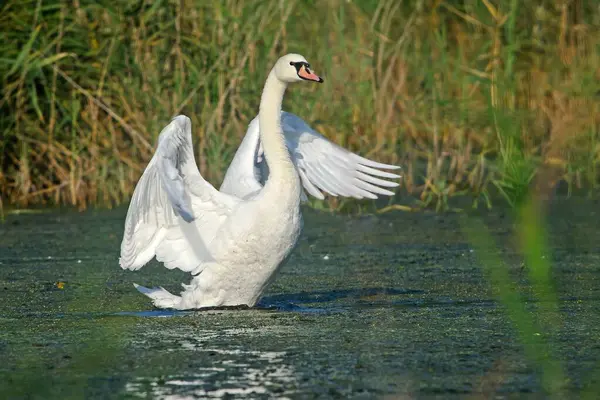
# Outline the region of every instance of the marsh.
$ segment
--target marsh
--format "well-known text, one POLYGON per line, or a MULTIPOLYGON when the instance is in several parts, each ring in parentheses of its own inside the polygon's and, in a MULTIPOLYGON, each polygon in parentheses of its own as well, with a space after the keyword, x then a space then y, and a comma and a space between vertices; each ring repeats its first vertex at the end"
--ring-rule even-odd
MULTIPOLYGON (((118 268, 118 247, 125 209, 111 211, 55 212, 27 215, 9 215, 0 228, 0 289, 2 296, 0 342, 0 397, 17 398, 26 394, 34 398, 168 398, 243 396, 260 398, 308 396, 378 398, 390 394, 420 398, 494 394, 510 398, 542 393, 540 371, 529 358, 504 307, 498 302, 475 251, 461 230, 461 214, 391 212, 379 215, 347 216, 305 209, 306 227, 297 249, 256 308, 181 312, 153 309, 144 296, 133 290, 132 283, 164 283, 166 288, 177 289, 184 273, 167 270, 155 261, 135 275, 118 268)), ((579 393, 597 382, 599 317, 600 235, 596 228, 597 203, 588 199, 555 199, 548 224, 552 269, 559 299, 559 319, 549 331, 541 332, 565 373, 567 393, 579 393)), ((468 218, 483 218, 532 316, 544 305, 533 295, 522 260, 514 245, 514 223, 510 212, 499 210, 468 218)))

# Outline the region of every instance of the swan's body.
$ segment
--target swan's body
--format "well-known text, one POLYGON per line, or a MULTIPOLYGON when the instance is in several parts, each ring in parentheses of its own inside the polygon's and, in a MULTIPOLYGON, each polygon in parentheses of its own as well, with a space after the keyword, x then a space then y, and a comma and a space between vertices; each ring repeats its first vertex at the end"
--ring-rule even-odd
POLYGON ((138 290, 150 297, 157 307, 181 309, 221 306, 243 305, 254 306, 297 242, 302 226, 300 203, 303 194, 301 180, 307 190, 314 194, 306 185, 305 177, 301 178, 289 151, 282 131, 280 116, 282 99, 288 83, 304 80, 323 81, 311 72, 303 56, 291 54, 280 58, 267 78, 261 99, 259 115, 254 124, 261 127, 255 138, 241 145, 223 186, 233 190, 218 191, 200 175, 194 159, 191 135, 191 121, 185 116, 177 116, 160 134, 156 152, 136 186, 126 219, 124 236, 121 248, 120 266, 124 269, 137 270, 155 257, 170 269, 177 268, 192 273, 193 279, 180 296, 176 296, 159 287, 150 289, 136 285, 138 290), (255 181, 248 181, 248 187, 234 183, 246 179, 234 165, 248 165, 248 171, 254 171, 257 156, 263 157, 270 167, 266 182, 255 175, 255 181), (246 157, 245 147, 253 157, 246 157))

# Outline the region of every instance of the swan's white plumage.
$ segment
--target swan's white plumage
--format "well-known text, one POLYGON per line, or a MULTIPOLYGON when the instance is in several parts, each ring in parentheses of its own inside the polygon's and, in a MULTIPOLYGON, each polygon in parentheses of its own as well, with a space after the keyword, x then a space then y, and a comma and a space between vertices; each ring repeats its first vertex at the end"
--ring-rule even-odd
POLYGON ((168 268, 176 268, 192 273, 193 279, 177 297, 161 287, 149 288, 135 285, 138 290, 149 297, 157 307, 183 309, 247 304, 254 306, 296 244, 302 227, 300 201, 304 194, 302 187, 315 197, 323 198, 321 190, 334 195, 374 198, 378 194, 393 194, 382 187, 392 187, 398 184, 375 177, 394 178, 398 176, 378 169, 396 167, 374 162, 351 153, 332 143, 306 125, 300 118, 287 113, 281 114, 281 103, 288 83, 306 80, 323 81, 310 71, 304 56, 290 54, 280 58, 268 76, 261 98, 259 117, 253 121, 229 169, 220 192, 202 178, 195 163, 191 135, 191 120, 184 116, 175 117, 161 132, 156 151, 136 187, 127 214, 121 250, 120 264, 123 269, 138 270, 154 257, 168 268))
POLYGON ((261 171, 259 168, 259 162, 264 162, 263 151, 260 145, 259 124, 259 120, 257 116, 249 125, 246 133, 232 161, 229 166, 222 184, 219 189, 221 192, 230 194, 243 199, 253 198, 262 189, 264 180, 263 181, 261 171))
POLYGON ((202 264, 214 261, 206 244, 211 242, 220 226, 238 204, 239 199, 218 191, 202 178, 195 163, 191 137, 191 123, 188 117, 178 115, 164 128, 159 137, 157 150, 136 186, 126 218, 124 236, 121 247, 120 264, 122 268, 135 270, 140 268, 155 256, 169 269, 179 268, 184 271, 201 271, 202 264))
MULTIPOLYGON (((398 169, 398 166, 379 163, 357 155, 335 144, 313 129, 301 118, 291 113, 282 111, 281 116, 281 125, 292 160, 301 179, 304 190, 316 198, 323 199, 323 192, 333 196, 376 199, 378 195, 393 195, 394 193, 386 188, 398 187, 398 183, 385 179, 396 179, 401 176, 380 169, 398 169)), ((268 167, 263 159, 259 133, 260 129, 259 119, 255 118, 250 123, 245 136, 228 170, 219 191, 243 198, 250 198, 260 191, 269 174, 268 167)))

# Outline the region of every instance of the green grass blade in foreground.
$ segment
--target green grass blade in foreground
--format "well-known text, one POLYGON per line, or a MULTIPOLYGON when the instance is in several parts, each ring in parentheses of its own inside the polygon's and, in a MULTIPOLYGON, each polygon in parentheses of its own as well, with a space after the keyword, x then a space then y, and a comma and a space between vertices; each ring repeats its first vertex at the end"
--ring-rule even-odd
POLYGON ((551 266, 549 261, 550 253, 547 246, 547 241, 545 229, 539 210, 533 198, 531 198, 519 209, 520 219, 518 227, 519 239, 524 257, 530 280, 534 293, 538 300, 539 309, 539 315, 544 318, 545 332, 549 328, 556 327, 561 323, 558 308, 558 299, 551 274, 551 266))
POLYGON ((483 223, 479 220, 469 220, 463 219, 463 229, 469 242, 473 247, 480 261, 486 277, 492 286, 494 294, 505 309, 518 334, 519 340, 523 344, 526 356, 541 372, 541 383, 544 390, 550 394, 559 395, 565 381, 562 365, 559 360, 552 358, 550 346, 541 334, 541 328, 532 314, 527 311, 525 302, 517 290, 506 265, 500 258, 492 237, 483 223))

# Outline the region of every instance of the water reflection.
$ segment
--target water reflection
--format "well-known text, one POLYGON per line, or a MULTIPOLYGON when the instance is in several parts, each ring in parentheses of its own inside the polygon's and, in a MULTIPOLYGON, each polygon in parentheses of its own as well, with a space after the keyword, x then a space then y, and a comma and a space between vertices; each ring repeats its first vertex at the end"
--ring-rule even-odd
POLYGON ((343 289, 320 291, 307 291, 295 293, 287 293, 265 296, 259 302, 258 307, 274 307, 285 311, 290 310, 314 309, 315 308, 300 307, 295 304, 313 304, 324 303, 324 304, 337 302, 341 300, 351 299, 355 301, 360 301, 364 299, 376 297, 385 299, 388 301, 395 296, 401 296, 415 294, 423 294, 424 290, 418 290, 402 288, 384 287, 370 287, 366 288, 343 289))
POLYGON ((169 399, 219 398, 223 396, 236 398, 257 395, 279 393, 279 399, 291 394, 297 386, 295 369, 286 362, 286 352, 252 350, 247 339, 253 336, 268 334, 287 335, 289 330, 281 327, 266 327, 258 329, 252 328, 196 331, 192 335, 189 330, 154 333, 149 333, 136 344, 140 346, 160 348, 169 352, 195 352, 200 363, 205 365, 190 368, 190 372, 165 376, 156 376, 138 377, 126 384, 125 391, 134 397, 169 399), (166 350, 163 346, 167 343, 171 345, 166 350), (239 345, 231 344, 239 341, 239 345))
POLYGON ((114 313, 114 315, 126 316, 145 317, 162 317, 162 318, 166 317, 181 316, 188 315, 192 313, 191 311, 186 311, 172 310, 168 309, 166 310, 162 310, 140 311, 125 311, 114 313))

